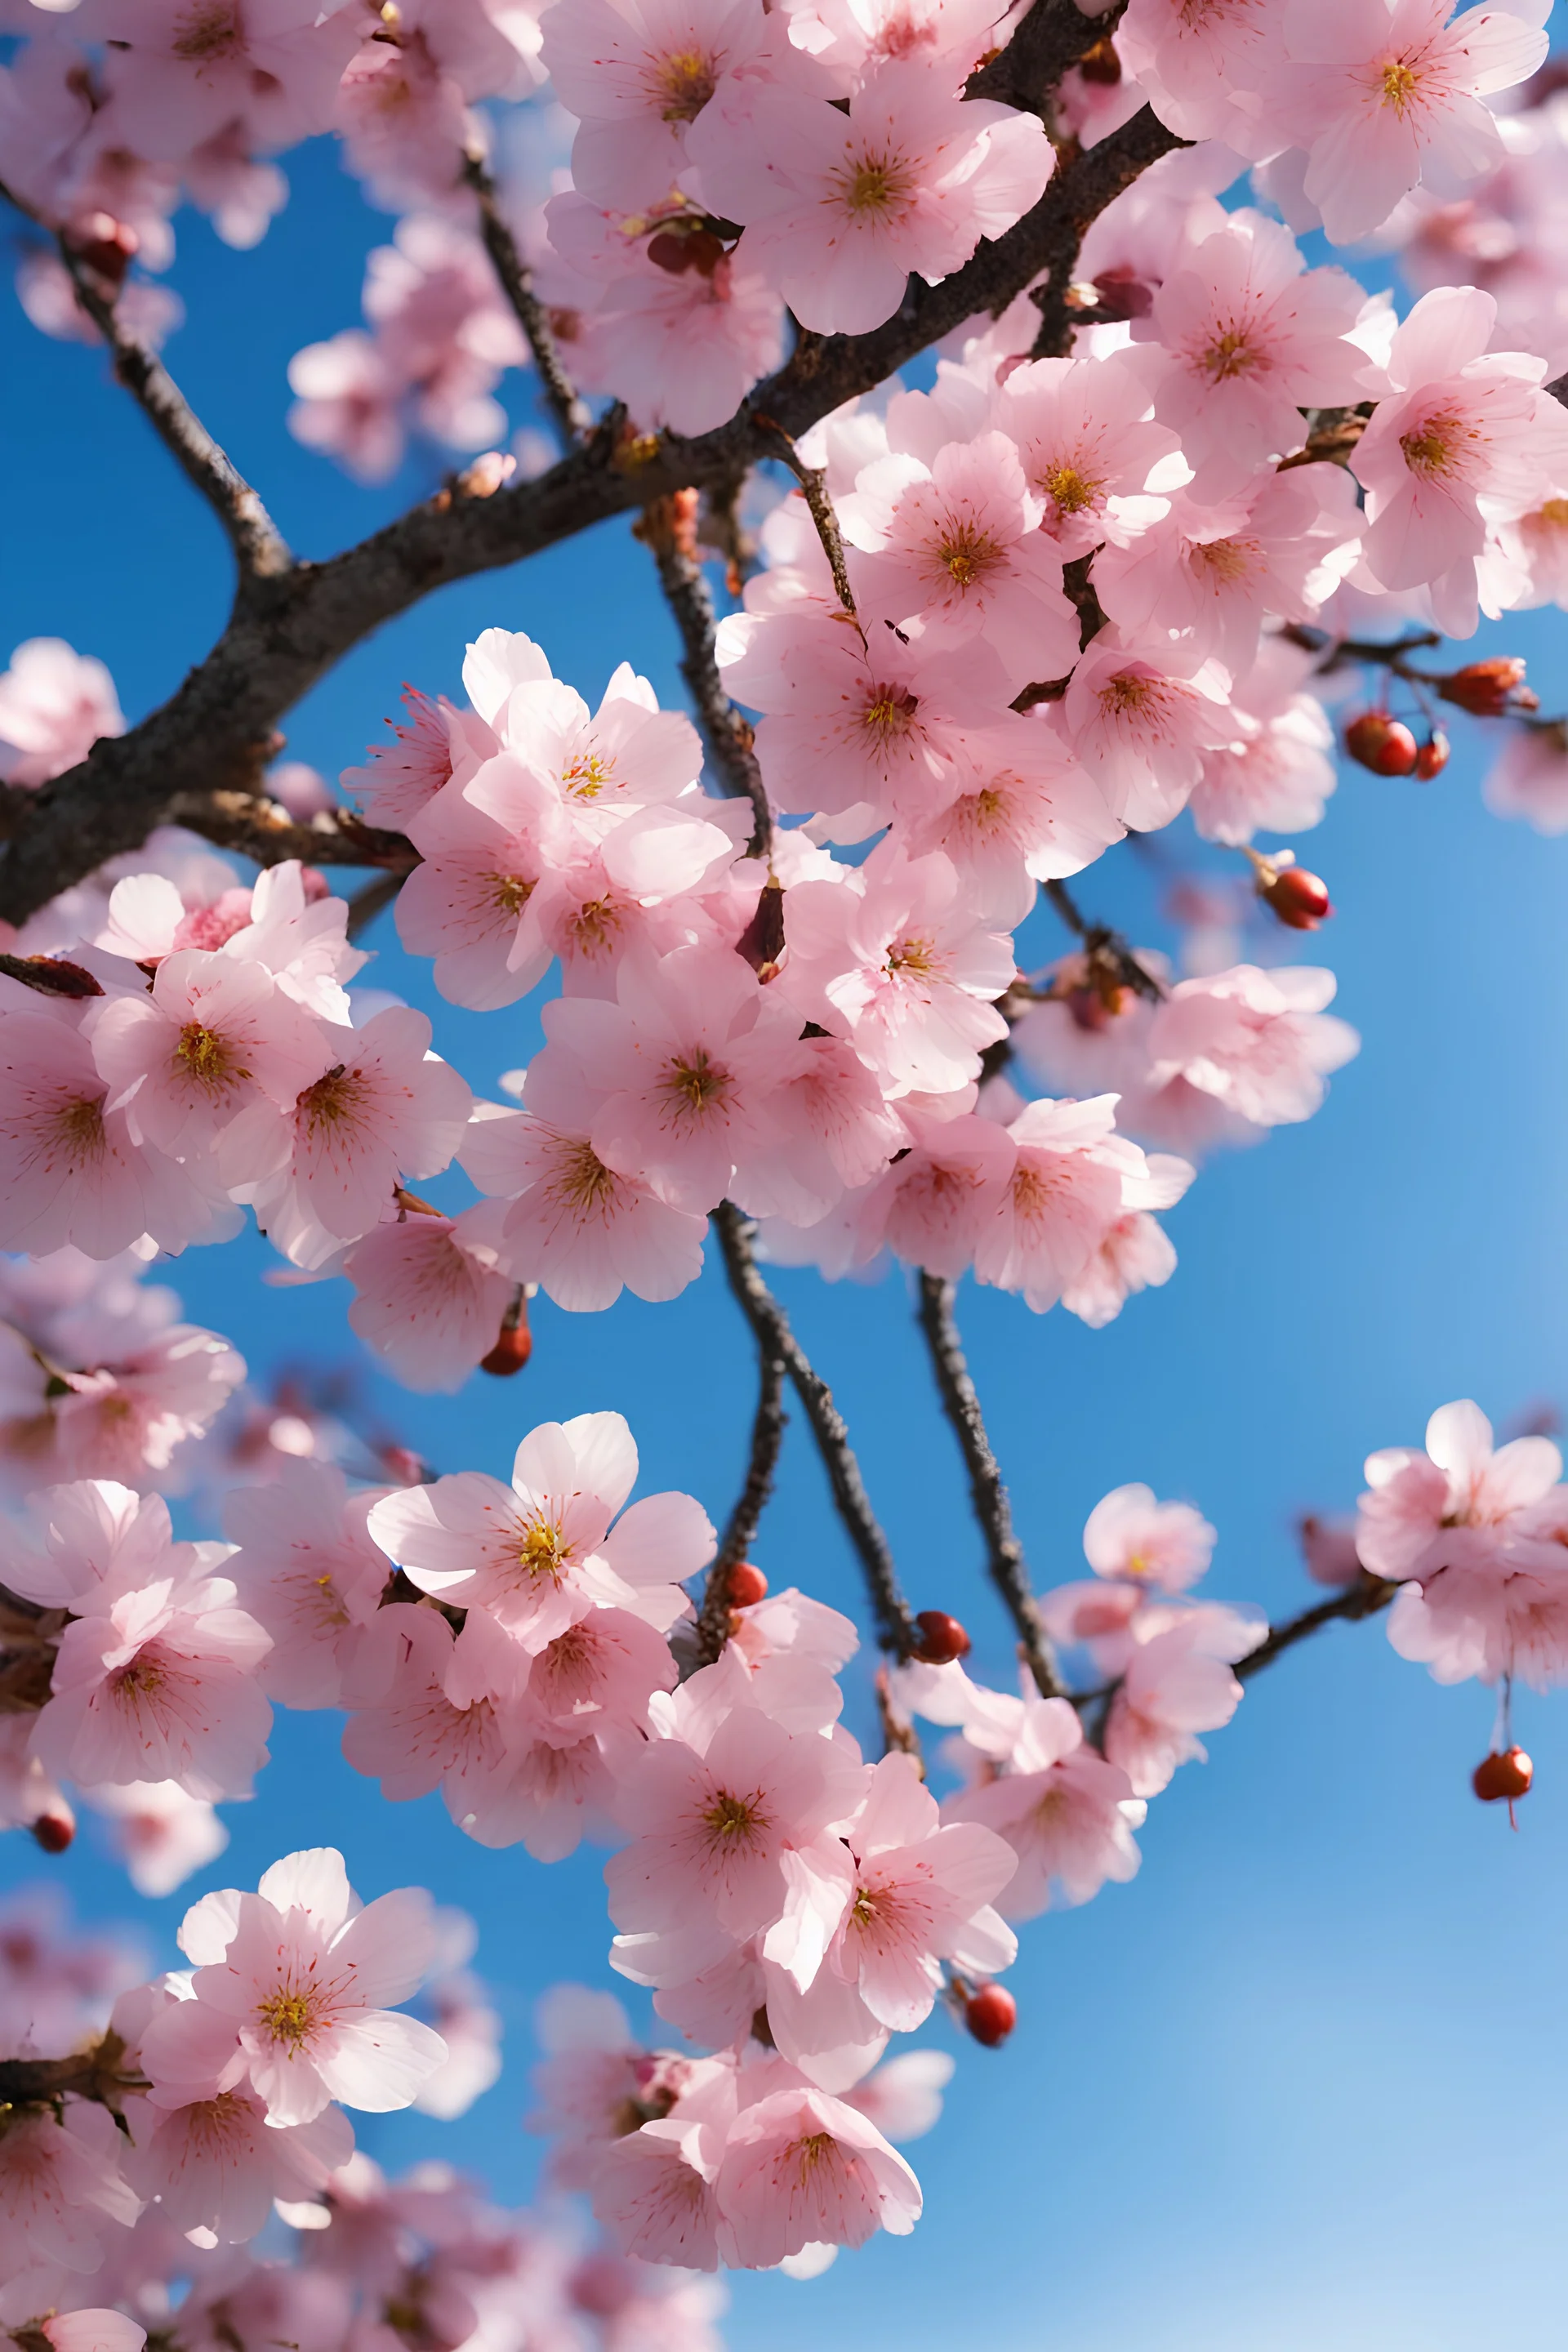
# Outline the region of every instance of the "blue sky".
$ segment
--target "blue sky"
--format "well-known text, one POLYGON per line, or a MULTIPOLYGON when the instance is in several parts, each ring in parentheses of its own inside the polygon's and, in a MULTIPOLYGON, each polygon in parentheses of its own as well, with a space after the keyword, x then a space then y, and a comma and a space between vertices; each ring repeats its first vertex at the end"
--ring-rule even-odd
MULTIPOLYGON (((872 2343, 1082 2352, 1555 2351, 1563 2340, 1568 2082, 1560 1988, 1568 1954, 1568 1744, 1557 1706, 1526 1698, 1518 1727, 1539 1769, 1518 1837, 1467 1786, 1490 1733, 1491 1699, 1474 1686, 1446 1693, 1393 1655, 1377 1623, 1325 1634, 1255 1683, 1237 1719, 1152 1807, 1137 1881, 1027 1930, 1014 1981, 1022 2022, 1003 2053, 963 2048, 942 2126, 913 2152, 929 2204, 912 2241, 878 2243, 814 2284, 738 2280, 729 2333, 739 2352, 781 2352, 807 2328, 826 2352, 872 2343)), ((1415 1441, 1434 1405, 1470 1393, 1497 1419, 1568 1392, 1568 1289, 1563 1204, 1567 846, 1487 816, 1477 788, 1486 739, 1461 721, 1453 765, 1429 788, 1348 772, 1305 858, 1329 877, 1340 913, 1316 942, 1366 1044, 1314 1122, 1212 1163, 1170 1222, 1180 1271, 1103 1333, 966 1288, 960 1314, 1038 1584, 1080 1573, 1082 1520, 1107 1487, 1134 1477, 1199 1503, 1221 1531, 1211 1589, 1284 1614, 1313 1597, 1293 1553, 1292 1515, 1351 1503, 1370 1447, 1415 1441)), ((219 535, 94 352, 42 340, 0 301, 0 443, 10 451, 0 583, 0 660, 24 636, 54 633, 109 661, 132 719, 163 699, 222 625, 228 560, 219 535)), ((292 1845, 339 1843, 364 1895, 415 1878, 475 1913, 510 2041, 506 2077, 460 2124, 367 2118, 362 2141, 389 2165, 437 2152, 483 2172, 504 2200, 527 2195, 537 2151, 521 2134, 531 1999, 562 1976, 610 1983, 597 1858, 549 1868, 468 1844, 434 1801, 393 1810, 340 1762, 331 1717, 281 1717, 257 1802, 231 1809, 231 1853, 168 1904, 142 1906, 88 1837, 53 1870, 86 1916, 142 1916, 163 1962, 184 1901, 209 1884, 245 1883, 292 1845)), ((367 493, 288 438, 284 369, 294 349, 356 320, 363 253, 390 231, 314 148, 291 158, 292 201, 257 253, 232 255, 184 215, 175 278, 192 316, 168 357, 192 398, 303 553, 327 555, 435 482, 436 462, 367 493)), ((573 1318, 540 1301, 529 1372, 425 1403, 382 1385, 377 1399, 439 1466, 500 1470, 532 1422, 607 1405, 626 1412, 643 1448, 644 1488, 689 1487, 721 1518, 736 1486, 752 1385, 748 1345, 713 1273, 672 1306, 573 1318)), ((290 751, 333 773, 358 759, 405 679, 455 691, 465 642, 486 625, 526 629, 587 695, 626 656, 678 703, 672 633, 624 521, 523 567, 445 591, 357 650, 288 722, 290 751)), ((980 1672, 1008 1675, 1006 1627, 984 1587, 952 1444, 921 1371, 903 1281, 837 1289, 787 1273, 779 1286, 845 1408, 915 1607, 952 1607, 974 1631, 980 1672)), ((268 1254, 251 1239, 173 1270, 192 1317, 230 1331, 261 1376, 282 1357, 352 1355, 341 1286, 280 1293, 261 1285, 268 1254)), ((797 1421, 758 1556, 772 1577, 853 1608, 855 1574, 797 1421)), ((532 1011, 480 1017, 442 1007, 383 920, 369 975, 433 1011, 438 1044, 482 1092, 531 1048, 532 1011)), ((1083 903, 1163 944, 1151 881, 1123 852, 1083 880, 1083 903)), ((1522 649, 1550 708, 1564 695, 1562 620, 1549 613, 1482 633, 1476 649, 1522 649)), ((0 1846, 0 1885, 42 1874, 30 1843, 0 1846)), ((1061 941, 1038 916, 1026 950, 1043 961, 1061 941)), ((851 1717, 868 1734, 865 1677, 852 1675, 851 1717)))

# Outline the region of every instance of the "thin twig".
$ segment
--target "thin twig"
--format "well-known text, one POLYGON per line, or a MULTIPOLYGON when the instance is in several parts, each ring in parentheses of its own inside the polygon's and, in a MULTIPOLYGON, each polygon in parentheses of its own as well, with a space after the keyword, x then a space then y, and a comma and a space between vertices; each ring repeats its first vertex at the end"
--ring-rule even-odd
POLYGON ((826 469, 809 467, 802 460, 790 436, 770 417, 759 415, 754 421, 764 429, 773 431, 778 437, 780 457, 799 485, 828 565, 843 610, 858 621, 857 607, 848 578, 845 551, 837 519, 826 486, 826 469))
POLYGON ((1265 1642, 1235 1665, 1236 1675, 1245 1682, 1274 1662, 1281 1654, 1324 1626, 1337 1621, 1358 1622, 1380 1612, 1391 1603, 1400 1585, 1363 1571, 1346 1590, 1270 1628, 1265 1642))
POLYGON ((421 861, 420 855, 404 835, 366 825, 352 810, 341 809, 304 824, 295 822, 280 805, 263 794, 217 790, 200 795, 182 795, 171 801, 168 819, 219 845, 243 854, 266 867, 294 858, 314 866, 384 867, 402 879, 421 861))
POLYGON ((745 1477, 708 1576, 697 1626, 697 1649, 703 1664, 710 1663, 719 1656, 728 1634, 729 1587, 731 1570, 748 1556, 771 1493, 787 1418, 782 1403, 787 1361, 776 1345, 758 1337, 759 1388, 745 1477))
POLYGON ((685 491, 652 503, 633 529, 653 553, 660 584, 680 635, 683 650, 679 665, 721 784, 727 794, 750 800, 755 824, 748 854, 765 860, 773 848, 772 814, 750 725, 724 690, 715 656, 715 609, 695 546, 697 493, 685 491))
POLYGON ((889 1543, 870 1505, 845 1423, 826 1383, 812 1366, 794 1335, 784 1311, 762 1277, 753 1253, 754 1224, 727 1201, 712 1212, 731 1291, 750 1324, 760 1349, 780 1354, 804 1409, 829 1480, 835 1504, 862 1566, 880 1647, 903 1660, 911 1654, 921 1638, 900 1589, 889 1543))
MULTIPOLYGON (((242 581, 279 578, 293 570, 293 555, 259 498, 199 419, 158 356, 118 320, 113 299, 64 230, 54 232, 59 256, 72 281, 77 301, 109 347, 116 377, 132 394, 187 477, 215 511, 231 542, 242 581)), ((1 181, 0 194, 39 226, 50 226, 1 181)))
POLYGON ((591 428, 592 416, 565 373, 545 309, 532 289, 531 274, 499 204, 496 184, 482 153, 470 149, 465 155, 462 178, 477 199, 481 236, 498 279, 524 334, 563 451, 570 453, 591 428))
POLYGON ((394 870, 383 874, 363 887, 349 899, 346 935, 351 941, 359 939, 384 908, 395 902, 406 877, 403 873, 394 870))
POLYGON ((1022 1654, 1043 1697, 1064 1696, 1066 1689, 1027 1571, 1023 1549, 1014 1528, 1007 1492, 987 1435, 977 1392, 964 1357, 954 1315, 954 1283, 921 1270, 919 1315, 943 1408, 957 1437, 968 1474, 973 1508, 985 1542, 988 1571, 1016 1627, 1022 1654))
POLYGON ((1081 940, 1090 960, 1100 959, 1113 963, 1119 982, 1150 1002, 1161 1002, 1166 992, 1158 978, 1139 961, 1121 934, 1106 926, 1090 923, 1082 914, 1062 880, 1051 879, 1044 884, 1045 894, 1066 926, 1081 940))

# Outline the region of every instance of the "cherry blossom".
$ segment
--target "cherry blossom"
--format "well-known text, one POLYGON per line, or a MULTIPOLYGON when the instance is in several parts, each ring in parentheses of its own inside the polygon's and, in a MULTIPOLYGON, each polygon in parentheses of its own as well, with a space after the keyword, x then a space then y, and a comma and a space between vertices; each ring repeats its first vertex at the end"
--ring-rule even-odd
POLYGON ((125 725, 110 673, 101 662, 78 654, 61 639, 36 637, 17 646, 0 681, 0 778, 16 786, 35 786, 71 768, 89 751, 95 740, 122 734, 125 725))
POLYGON ((187 1914, 180 1933, 181 1948, 194 1966, 190 2000, 177 2000, 152 2021, 141 2037, 141 2052, 154 2104, 175 2107, 250 2083, 274 2128, 311 2124, 335 2099, 378 2113, 406 2105, 446 2053, 432 2030, 384 2005, 407 1999, 427 1968, 434 1933, 428 1896, 407 1889, 363 1906, 349 1885, 342 1856, 331 1848, 289 1855, 264 1874, 256 1895, 231 1891, 206 1896, 187 1914))
POLYGON ((705 204, 745 227, 742 254, 771 276, 801 324, 821 333, 867 331, 891 315, 911 270, 935 279, 963 264, 982 236, 998 236, 1037 201, 1051 173, 1052 152, 1035 118, 982 100, 960 101, 921 64, 902 58, 880 66, 862 81, 845 117, 824 100, 784 89, 721 92, 691 127, 686 141, 705 204))
POLYGON ((1216 1538, 1215 1528, 1188 1503, 1159 1503, 1147 1485, 1132 1484, 1113 1489, 1096 1506, 1084 1528, 1084 1553, 1098 1577, 1137 1580, 1164 1593, 1181 1593, 1207 1570, 1216 1538))

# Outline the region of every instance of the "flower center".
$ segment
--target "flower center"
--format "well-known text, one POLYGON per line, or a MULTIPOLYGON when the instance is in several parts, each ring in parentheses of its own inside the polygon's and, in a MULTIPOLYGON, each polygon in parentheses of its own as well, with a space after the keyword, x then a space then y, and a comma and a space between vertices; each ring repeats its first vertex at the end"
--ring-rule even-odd
POLYGON ((904 207, 913 184, 907 165, 895 155, 865 153, 855 163, 846 164, 837 175, 837 194, 845 210, 858 222, 880 222, 904 207))
POLYGON ((257 2011, 258 2021, 273 2042, 298 2052, 310 2033, 314 2003, 310 1993, 279 1989, 261 2001, 257 2011))
POLYGON ((919 706, 917 698, 902 687, 879 686, 875 690, 875 697, 865 711, 863 723, 873 732, 884 738, 903 735, 910 730, 919 706))
POLYGON ((1384 64, 1381 79, 1382 103, 1392 108, 1402 118, 1416 94, 1418 84, 1418 76, 1415 70, 1402 60, 1391 60, 1384 64))
POLYGON ((535 885, 520 876, 508 874, 494 877, 494 894, 496 906, 508 915, 515 915, 522 909, 532 894, 535 885))
POLYGON ((214 1091, 232 1078, 245 1079, 250 1073, 233 1067, 228 1045, 220 1035, 198 1022, 189 1022, 183 1027, 175 1050, 174 1060, 184 1066, 184 1074, 198 1084, 214 1091))
POLYGON ((197 65, 237 53, 244 45, 237 6, 230 0, 207 0, 207 5, 198 5, 183 18, 172 47, 174 56, 197 65))
POLYGON ((1434 479, 1451 470, 1457 455, 1456 444, 1462 431, 1458 416, 1447 412, 1437 412, 1426 417, 1419 426, 1400 436, 1401 450, 1411 471, 1425 479, 1434 479))
POLYGON ((519 1546, 518 1554, 519 1564, 530 1576, 559 1581, 569 1549, 558 1527, 537 1521, 529 1527, 519 1546))
POLYGON ((713 1065, 705 1048, 697 1048, 689 1056, 673 1061, 664 1076, 664 1088, 680 1106, 696 1114, 705 1111, 711 1103, 721 1102, 731 1087, 731 1075, 721 1066, 713 1065))
POLYGON ((1099 495, 1100 484, 1068 462, 1047 468, 1037 486, 1051 500, 1059 515, 1074 514, 1091 507, 1099 495))
POLYGON ((971 523, 960 523, 952 528, 937 544, 940 560, 956 585, 963 589, 973 584, 994 562, 997 552, 994 540, 971 523))
POLYGON ((1110 678, 1099 691, 1098 698, 1106 716, 1113 718, 1142 711, 1152 697, 1153 688, 1152 679, 1135 673, 1120 673, 1110 678))
POLYGON ((79 1098, 61 1105, 57 1112, 54 1123, 58 1139, 73 1159, 79 1161, 100 1157, 105 1150, 102 1096, 89 1098, 79 1098))
POLYGON ((153 1695, 161 1688, 166 1678, 164 1668, 154 1653, 144 1651, 110 1677, 116 1696, 136 1699, 153 1695))
POLYGON ((934 943, 928 939, 910 935, 889 944, 886 967, 889 974, 930 975, 939 968, 934 943))
POLYGON ((605 1166, 587 1142, 573 1147, 562 1160, 555 1181, 556 1195, 568 1206, 579 1212, 597 1210, 615 1201, 617 1181, 614 1172, 605 1166))
POLYGON ((748 1799, 721 1790, 702 1817, 713 1843, 726 1847, 750 1840, 761 1824, 760 1808, 755 1798, 748 1799))
POLYGON ((596 752, 575 756, 563 772, 563 782, 570 795, 581 800, 591 800, 596 797, 605 784, 612 781, 616 763, 613 755, 607 756, 596 752))
POLYGON ((1247 373, 1259 363, 1260 355, 1248 342, 1245 331, 1233 327, 1226 329, 1213 340, 1202 355, 1201 365, 1214 382, 1233 380, 1247 373))
POLYGON ((1553 530, 1568 528, 1568 497, 1555 497, 1546 499, 1532 520, 1553 530))
POLYGON ((340 1063, 300 1094, 298 1110, 306 1127, 315 1129, 329 1129, 352 1123, 363 1109, 366 1089, 362 1074, 340 1063))
POLYGON ((657 63, 651 78, 655 95, 659 100, 661 119, 669 123, 692 121, 711 99, 718 85, 714 59, 697 49, 671 52, 657 63))
POLYGON ((803 2137, 791 2145, 782 2158, 780 2171, 787 2164, 795 2168, 802 2186, 807 2185, 815 2172, 832 2160, 837 2151, 837 2143, 830 2133, 819 2132, 803 2137))
POLYGON ((1233 584, 1245 579, 1250 571, 1252 550, 1246 542, 1237 540, 1222 540, 1212 542, 1195 543, 1188 550, 1188 561, 1192 569, 1201 576, 1205 572, 1215 584, 1233 584))

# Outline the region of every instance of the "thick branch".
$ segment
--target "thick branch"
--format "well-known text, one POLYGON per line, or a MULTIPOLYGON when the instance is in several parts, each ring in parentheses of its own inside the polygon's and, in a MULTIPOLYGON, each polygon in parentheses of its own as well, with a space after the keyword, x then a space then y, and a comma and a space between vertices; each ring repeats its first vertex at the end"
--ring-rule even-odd
POLYGON ((757 423, 762 415, 795 438, 844 401, 871 389, 927 346, 982 311, 999 311, 1045 269, 1065 284, 1086 227, 1150 163, 1180 143, 1147 109, 1058 173, 1038 204, 1005 236, 982 244, 967 266, 933 287, 913 280, 895 317, 867 336, 808 338, 729 424, 693 441, 663 436, 647 457, 637 443, 616 462, 615 436, 603 431, 542 478, 479 497, 453 485, 341 556, 253 584, 219 642, 166 704, 124 737, 100 740, 84 762, 35 793, 0 869, 0 917, 16 924, 110 856, 138 847, 176 798, 220 787, 255 792, 282 715, 354 645, 440 585, 513 562, 686 486, 728 483, 778 448, 776 431, 757 423))
POLYGON ((920 1322, 926 1339, 943 1409, 956 1434, 968 1473, 973 1507, 985 1542, 988 1571, 1019 1633, 1020 1648, 1041 1696, 1051 1698, 1067 1692, 1028 1576, 1022 1545, 1013 1527, 1009 1498, 986 1432, 976 1390, 963 1354, 953 1309, 955 1285, 922 1270, 920 1275, 920 1322))
POLYGON ((717 776, 727 794, 750 800, 755 819, 749 854, 765 860, 772 847, 772 815, 750 725, 726 694, 715 658, 715 609, 695 547, 696 494, 689 491, 651 504, 635 529, 653 554, 662 589, 680 635, 683 650, 679 664, 717 776))
POLYGON ((43 2105, 70 2094, 100 2101, 114 2111, 126 2090, 146 2087, 144 2077, 121 2071, 126 2046, 118 2035, 110 2032, 94 2049, 58 2058, 15 2058, 0 2060, 0 2117, 7 2108, 31 2105, 43 2105))
POLYGON ((563 446, 568 453, 591 428, 592 417, 566 375, 544 308, 532 289, 531 274, 518 248, 513 234, 499 206, 496 185, 481 153, 470 151, 464 159, 463 179, 477 199, 481 236, 498 279, 523 332, 563 446))
POLYGON ((751 1326, 761 1353, 774 1352, 781 1358, 802 1404, 829 1479, 835 1505, 862 1565, 880 1646, 902 1659, 911 1654, 921 1637, 900 1590, 888 1540, 872 1509, 845 1423, 827 1386, 813 1368, 795 1337, 784 1309, 768 1288, 758 1269, 752 1249, 753 1226, 742 1212, 726 1201, 712 1213, 731 1288, 751 1326))
MULTIPOLYGON (((78 302, 109 347, 116 377, 132 394, 191 482, 215 511, 232 544, 242 582, 287 574, 294 558, 259 498, 203 425, 154 352, 124 328, 101 279, 63 230, 56 237, 60 257, 71 278, 78 302)), ((1 182, 0 194, 30 219, 38 216, 1 182)))
POLYGON ((771 1494, 787 1419, 782 1402, 787 1360, 777 1346, 758 1337, 759 1388, 744 1483, 731 1512, 707 1580, 698 1621, 698 1652, 703 1663, 711 1663, 722 1650, 728 1629, 731 1571, 747 1558, 771 1494))
POLYGON ((1019 24, 1007 46, 969 77, 965 96, 995 100, 1026 110, 1038 111, 1060 77, 1107 37, 1124 13, 1126 0, 1116 0, 1099 16, 1086 16, 1073 0, 1037 0, 1019 24))

